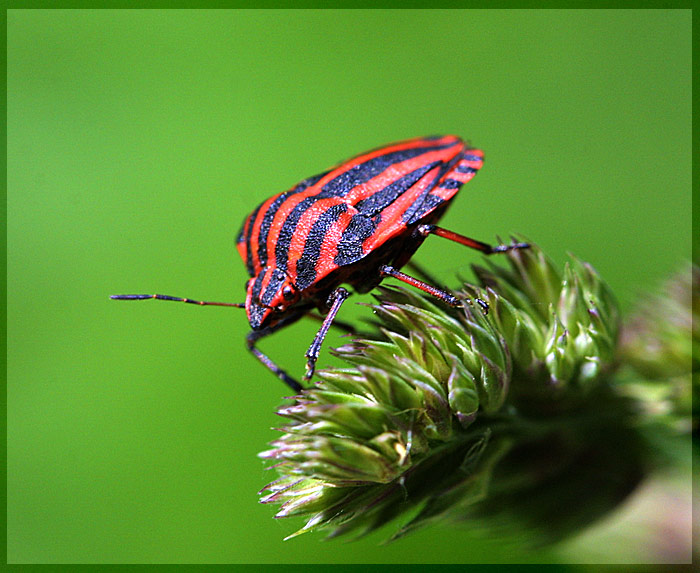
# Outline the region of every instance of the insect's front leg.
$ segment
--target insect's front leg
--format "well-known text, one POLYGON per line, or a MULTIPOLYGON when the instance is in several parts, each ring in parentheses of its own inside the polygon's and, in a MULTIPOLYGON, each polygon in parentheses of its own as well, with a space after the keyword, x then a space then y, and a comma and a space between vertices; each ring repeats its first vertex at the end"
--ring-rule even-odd
POLYGON ((257 330, 250 331, 246 338, 247 348, 258 360, 293 390, 297 394, 301 392, 304 388, 300 383, 290 376, 266 355, 256 347, 256 343, 261 339, 270 335, 284 327, 296 321, 303 316, 303 313, 299 313, 282 320, 273 326, 257 330))
POLYGON ((343 287, 337 287, 331 294, 328 299, 328 304, 330 308, 320 328, 306 353, 307 363, 307 367, 304 380, 310 380, 313 375, 315 368, 315 364, 318 358, 323 341, 336 315, 343 303, 351 294, 343 287))

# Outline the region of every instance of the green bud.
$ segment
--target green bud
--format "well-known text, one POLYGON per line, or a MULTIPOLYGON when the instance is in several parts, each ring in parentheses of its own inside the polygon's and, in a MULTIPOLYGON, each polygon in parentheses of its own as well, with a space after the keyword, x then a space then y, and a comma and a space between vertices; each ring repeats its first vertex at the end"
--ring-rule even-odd
POLYGON ((447 380, 448 402, 451 409, 461 426, 466 429, 475 419, 479 403, 479 395, 476 389, 477 383, 475 379, 463 364, 460 363, 455 356, 452 370, 447 380))
POLYGON ((492 309, 493 323, 504 338, 506 346, 512 354, 515 376, 529 381, 519 387, 517 393, 524 400, 547 400, 549 396, 576 398, 589 392, 599 384, 614 367, 619 325, 619 314, 615 300, 606 284, 591 266, 574 258, 565 265, 564 272, 560 275, 550 260, 536 246, 530 249, 510 251, 507 257, 509 268, 498 266, 494 263, 488 268, 474 267, 475 272, 487 290, 487 300, 492 309))

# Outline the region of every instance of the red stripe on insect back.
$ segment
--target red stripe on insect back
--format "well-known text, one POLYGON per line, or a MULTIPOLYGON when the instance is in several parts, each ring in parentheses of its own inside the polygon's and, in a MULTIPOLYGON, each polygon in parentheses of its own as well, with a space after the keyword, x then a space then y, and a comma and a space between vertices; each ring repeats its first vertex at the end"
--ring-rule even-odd
POLYGON ((255 277, 255 269, 252 257, 252 247, 250 241, 251 226, 257 212, 257 208, 252 214, 247 217, 239 236, 238 249, 241 256, 246 264, 246 269, 251 277, 255 277))
POLYGON ((423 137, 392 143, 386 146, 378 147, 353 157, 341 163, 340 166, 353 166, 373 158, 389 153, 404 150, 428 146, 443 146, 464 145, 460 137, 452 135, 445 135, 447 136, 423 137))
POLYGON ((237 249, 241 257, 245 261, 246 259, 247 252, 246 243, 246 234, 249 217, 247 217, 244 221, 238 236, 236 243, 237 249))
POLYGON ((260 246, 259 242, 262 229, 262 222, 269 207, 277 198, 281 193, 272 197, 260 205, 259 209, 255 214, 255 218, 249 232, 250 238, 251 252, 254 269, 256 274, 261 270, 264 265, 261 261, 259 255, 260 246))
POLYGON ((304 290, 331 271, 336 269, 339 265, 333 263, 333 258, 337 245, 356 212, 354 208, 336 199, 334 203, 324 200, 317 203, 311 211, 313 216, 309 218, 310 227, 304 226, 303 240, 295 235, 290 251, 288 272, 298 288, 304 290))

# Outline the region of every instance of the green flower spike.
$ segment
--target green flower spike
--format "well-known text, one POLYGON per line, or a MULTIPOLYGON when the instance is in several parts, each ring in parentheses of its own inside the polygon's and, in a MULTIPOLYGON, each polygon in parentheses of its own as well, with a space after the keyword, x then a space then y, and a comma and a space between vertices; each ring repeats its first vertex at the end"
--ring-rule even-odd
POLYGON ((631 491, 643 474, 636 435, 627 428, 630 410, 626 400, 615 395, 608 380, 614 368, 619 317, 617 307, 606 285, 589 265, 573 260, 561 275, 538 248, 508 252, 506 267, 475 268, 482 287, 465 285, 459 296, 465 299, 483 298, 491 305, 488 315, 477 307, 450 308, 424 294, 402 288, 380 288, 374 310, 379 331, 334 351, 349 367, 318 372, 319 382, 277 413, 288 420, 281 429, 283 433, 261 457, 271 461, 280 478, 264 487, 262 502, 280 504, 276 517, 302 516, 307 522, 294 535, 322 528, 334 536, 352 532, 361 536, 401 516, 403 521, 394 539, 427 524, 448 519, 473 523, 482 530, 510 524, 515 533, 524 525, 538 543, 551 542, 575 531, 609 511, 631 491))

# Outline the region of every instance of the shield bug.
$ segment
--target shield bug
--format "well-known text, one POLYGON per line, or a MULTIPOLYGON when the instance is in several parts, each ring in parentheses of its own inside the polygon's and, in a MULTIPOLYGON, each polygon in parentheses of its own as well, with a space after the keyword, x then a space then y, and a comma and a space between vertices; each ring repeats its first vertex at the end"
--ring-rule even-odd
MULTIPOLYGON (((115 295, 111 298, 126 300, 153 299, 177 301, 203 305, 244 307, 251 327, 246 346, 257 359, 297 393, 304 388, 256 347, 258 341, 318 309, 323 317, 321 326, 306 353, 307 365, 304 380, 310 380, 324 338, 349 292, 343 285, 348 285, 359 293, 369 292, 388 276, 420 289, 452 306, 460 306, 464 302, 448 292, 400 271, 429 234, 433 234, 489 254, 527 247, 525 243, 493 246, 436 226, 463 184, 472 179, 483 163, 483 152, 469 146, 458 137, 449 135, 418 138, 391 144, 356 156, 321 174, 305 179, 290 189, 267 199, 245 219, 237 238, 237 247, 249 274, 245 303, 218 303, 161 295, 115 295)), ((485 303, 477 299, 485 312, 488 308, 485 303)))

